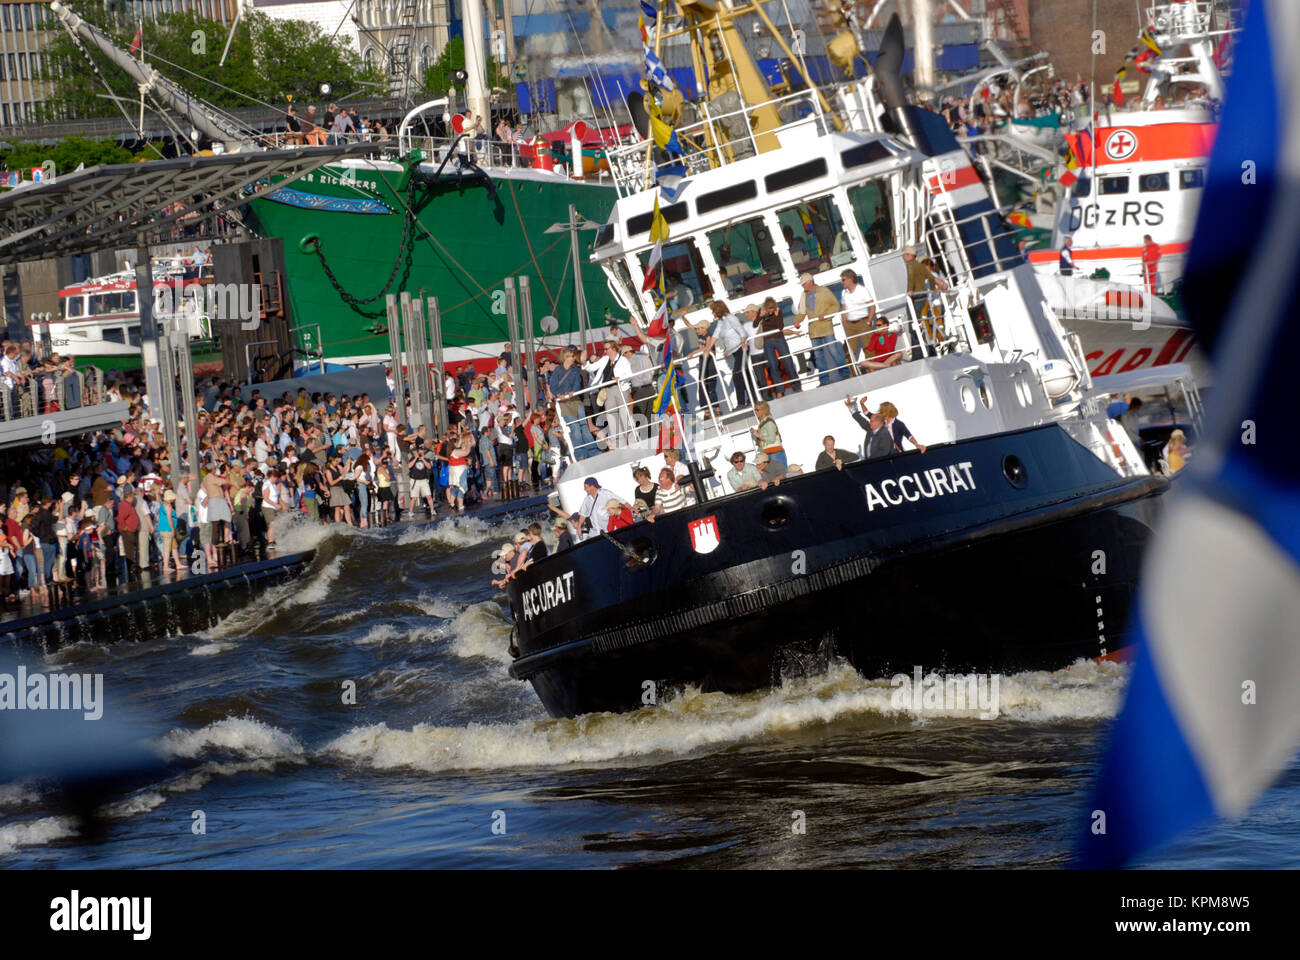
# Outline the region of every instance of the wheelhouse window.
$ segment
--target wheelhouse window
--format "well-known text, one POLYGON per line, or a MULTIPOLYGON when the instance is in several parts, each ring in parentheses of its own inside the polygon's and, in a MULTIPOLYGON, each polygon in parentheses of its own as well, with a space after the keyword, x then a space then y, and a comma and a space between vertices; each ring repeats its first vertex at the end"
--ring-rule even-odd
POLYGON ((122 292, 100 293, 89 295, 89 301, 90 315, 97 316, 133 312, 135 308, 134 292, 122 292))
POLYGON ((1180 189, 1197 189, 1205 187, 1205 170, 1202 168, 1181 170, 1179 174, 1180 189))
POLYGON ((728 296, 735 297, 767 290, 780 284, 783 279, 783 269, 773 244, 769 228, 762 218, 753 218, 708 233, 709 244, 728 296))
POLYGON ((829 195, 778 210, 777 216, 782 233, 791 253, 796 273, 813 272, 829 269, 833 266, 853 259, 852 247, 843 228, 843 222, 838 208, 829 195))
POLYGON ((1087 176, 1083 176, 1078 178, 1071 191, 1071 195, 1076 198, 1085 198, 1090 196, 1092 187, 1091 178, 1087 176))
POLYGON ((1113 177, 1104 177, 1100 178, 1100 191, 1101 195, 1112 195, 1127 194, 1129 191, 1129 176, 1115 176, 1113 177))
POLYGON ((854 216, 864 238, 869 253, 874 255, 892 250, 896 247, 896 232, 892 217, 892 206, 888 180, 880 179, 850 188, 847 193, 854 216))
POLYGON ((85 316, 85 297, 80 295, 65 298, 64 319, 70 319, 85 316))
POLYGON ((1139 179, 1139 191, 1144 193, 1165 191, 1169 190, 1170 181, 1168 172, 1143 174, 1139 179))
MULTIPOLYGON (((706 275, 701 256, 693 240, 687 239, 668 243, 663 246, 662 283, 670 310, 679 311, 702 305, 713 296, 713 288, 706 275)), ((650 251, 645 251, 639 255, 642 271, 648 264, 650 251)))

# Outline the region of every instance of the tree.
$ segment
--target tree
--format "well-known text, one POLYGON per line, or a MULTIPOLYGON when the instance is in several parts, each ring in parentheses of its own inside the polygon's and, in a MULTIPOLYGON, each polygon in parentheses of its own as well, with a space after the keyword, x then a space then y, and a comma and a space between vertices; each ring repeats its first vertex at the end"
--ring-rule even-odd
MULTIPOLYGON (((382 81, 383 77, 365 66, 346 38, 327 38, 318 25, 296 21, 277 21, 257 12, 246 16, 236 30, 224 66, 219 61, 231 27, 189 12, 166 14, 143 24, 144 59, 160 73, 198 98, 224 110, 270 103, 280 108, 288 99, 312 98, 320 81, 329 81, 339 97, 357 90, 365 80, 382 81)), ((84 52, 56 22, 48 35, 50 58, 55 68, 54 92, 47 102, 46 118, 83 118, 119 115, 119 108, 106 96, 105 83, 133 116, 139 93, 128 73, 88 44, 84 52)), ((99 3, 78 4, 77 14, 107 33, 122 50, 129 50, 139 23, 112 13, 99 3)))
POLYGON ((79 137, 68 137, 50 146, 31 142, 20 142, 7 151, 0 151, 0 162, 9 169, 22 169, 40 167, 48 160, 54 161, 56 175, 70 173, 82 164, 88 167, 105 164, 130 162, 133 158, 131 151, 121 147, 111 140, 95 140, 79 137))
MULTIPOLYGON (((462 37, 452 37, 447 43, 438 57, 425 72, 423 79, 424 89, 432 96, 444 96, 454 83, 453 77, 456 71, 465 69, 465 59, 464 42, 462 37)), ((511 87, 507 71, 500 66, 494 58, 489 58, 486 67, 488 87, 511 87)))

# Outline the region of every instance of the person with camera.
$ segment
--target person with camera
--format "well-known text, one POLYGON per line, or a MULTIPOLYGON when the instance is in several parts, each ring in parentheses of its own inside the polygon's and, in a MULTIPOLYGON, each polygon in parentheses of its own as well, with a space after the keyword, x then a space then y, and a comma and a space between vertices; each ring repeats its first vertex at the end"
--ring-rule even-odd
POLYGON ((408 474, 410 482, 411 504, 412 516, 419 502, 423 499, 428 509, 430 518, 436 515, 436 507, 430 486, 431 467, 424 448, 417 444, 412 450, 412 461, 408 469, 408 474))

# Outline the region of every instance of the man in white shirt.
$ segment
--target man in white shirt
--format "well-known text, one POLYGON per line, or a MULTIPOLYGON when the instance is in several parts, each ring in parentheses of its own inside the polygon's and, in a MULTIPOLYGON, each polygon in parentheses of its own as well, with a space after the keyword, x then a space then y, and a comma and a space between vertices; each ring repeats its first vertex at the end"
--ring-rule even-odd
MULTIPOLYGON (((587 494, 578 511, 568 518, 579 527, 581 539, 586 540, 599 536, 601 531, 607 531, 609 520, 608 505, 611 499, 616 499, 608 489, 601 488, 596 478, 588 477, 584 482, 584 488, 587 494), (589 524, 582 521, 589 518, 589 524)), ((562 516, 562 511, 558 511, 562 516)))
MULTIPOLYGON (((629 446, 635 439, 630 433, 630 417, 623 385, 632 374, 630 361, 621 355, 619 341, 612 339, 605 342, 605 355, 589 362, 583 367, 591 376, 591 386, 599 385, 604 394, 605 430, 610 448, 629 446)), ((599 404, 600 391, 596 396, 599 404)))
POLYGON ((859 283, 853 270, 846 269, 841 273, 842 287, 841 303, 845 313, 843 321, 849 358, 859 374, 866 371, 856 363, 859 353, 865 358, 869 357, 867 346, 870 335, 875 323, 876 305, 866 287, 859 283))

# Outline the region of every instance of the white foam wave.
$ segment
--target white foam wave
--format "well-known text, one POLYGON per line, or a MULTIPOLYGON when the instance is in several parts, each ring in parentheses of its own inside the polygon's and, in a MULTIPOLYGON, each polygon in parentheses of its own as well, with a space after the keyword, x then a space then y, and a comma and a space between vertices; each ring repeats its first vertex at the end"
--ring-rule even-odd
POLYGON ((32 781, 19 781, 0 784, 0 809, 13 808, 35 803, 40 797, 40 791, 32 781))
POLYGON ((277 555, 282 556, 319 548, 328 538, 352 538, 372 536, 372 530, 364 530, 347 524, 337 523, 315 523, 302 516, 296 514, 277 518, 274 527, 277 555))
POLYGON ((404 531, 394 541, 399 545, 438 543, 447 546, 459 548, 476 545, 503 535, 499 523, 490 523, 476 517, 450 517, 436 523, 414 526, 404 531))
POLYGON ((253 632, 278 609, 305 604, 319 604, 329 598, 331 589, 341 571, 341 556, 335 556, 315 573, 308 573, 272 588, 249 605, 226 616, 212 626, 195 634, 198 639, 210 641, 230 637, 244 637, 253 632))
MULTIPOLYGON (((836 664, 819 676, 789 681, 770 691, 737 696, 688 690, 658 706, 624 714, 593 714, 570 719, 444 727, 420 723, 409 731, 389 729, 384 723, 354 729, 327 744, 324 751, 379 769, 407 767, 427 771, 482 769, 600 763, 635 757, 680 756, 862 716, 895 722, 928 723, 933 717, 965 721, 975 714, 970 709, 925 709, 916 717, 908 705, 894 705, 896 689, 888 679, 866 680, 845 664, 836 664)), ((1066 672, 1020 674, 1000 679, 1000 720, 973 722, 1028 722, 1114 716, 1126 668, 1111 664, 1080 663, 1066 672)))
POLYGON ((443 619, 452 619, 464 609, 464 604, 442 596, 432 596, 426 591, 421 591, 415 602, 427 616, 443 619))
POLYGON ((168 793, 180 793, 200 790, 216 777, 232 776, 247 772, 272 773, 280 763, 305 763, 304 758, 296 756, 283 759, 263 759, 234 762, 207 762, 163 784, 160 789, 168 793))
POLYGON ((64 817, 48 817, 28 823, 19 823, 0 827, 0 856, 14 853, 19 847, 44 845, 53 841, 75 836, 76 832, 73 819, 64 817))
POLYGON ((154 742, 153 746, 165 759, 180 758, 194 758, 209 750, 224 750, 255 759, 289 759, 299 757, 304 753, 303 747, 290 733, 248 717, 239 718, 229 717, 195 730, 174 728, 154 742))
POLYGON ((214 656, 236 648, 238 645, 234 643, 222 642, 218 641, 199 645, 190 650, 190 655, 202 657, 214 656))
POLYGON ((456 616, 447 629, 452 639, 450 649, 455 655, 465 658, 485 658, 507 666, 511 661, 508 647, 511 624, 499 605, 490 601, 486 601, 469 605, 456 616))
POLYGON ((143 813, 151 811, 166 802, 166 798, 156 791, 151 790, 140 793, 119 801, 105 805, 100 810, 101 815, 110 819, 125 819, 143 813))

